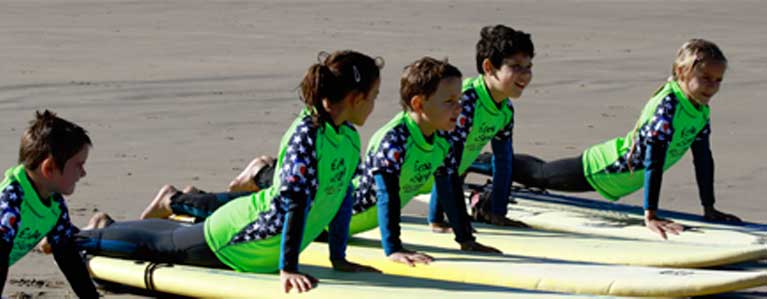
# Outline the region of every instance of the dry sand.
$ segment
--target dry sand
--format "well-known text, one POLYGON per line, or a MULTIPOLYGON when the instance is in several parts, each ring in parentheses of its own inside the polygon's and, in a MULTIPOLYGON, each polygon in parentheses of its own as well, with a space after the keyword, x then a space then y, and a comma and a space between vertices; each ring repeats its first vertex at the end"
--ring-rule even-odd
MULTIPOLYGON (((447 57, 467 75, 475 76, 474 47, 482 25, 501 23, 532 33, 536 48, 534 81, 516 103, 515 150, 548 159, 576 155, 587 146, 628 132, 649 96, 667 77, 676 49, 689 38, 703 37, 719 43, 731 62, 723 87, 712 103, 712 146, 717 164, 716 185, 719 207, 751 221, 765 222, 767 207, 762 193, 767 177, 765 147, 763 90, 767 87, 767 63, 763 13, 767 4, 759 1, 502 1, 496 2, 414 1, 386 3, 366 1, 333 2, 110 1, 0 1, 0 159, 7 168, 15 164, 19 137, 35 109, 49 108, 89 129, 95 145, 87 165, 88 173, 68 200, 75 224, 82 225, 93 211, 105 211, 120 219, 134 219, 163 183, 192 184, 208 190, 220 190, 254 155, 275 153, 281 135, 301 106, 294 89, 307 66, 316 60, 317 51, 349 48, 386 58, 380 97, 368 124, 360 130, 363 140, 398 111, 398 78, 403 65, 421 56, 447 57)), ((50 257, 31 254, 11 268, 5 295, 17 293, 46 297, 73 296, 50 257)), ((700 212, 690 155, 665 175, 661 208, 693 212, 700 212)), ((728 295, 767 296, 767 287, 728 295)), ((640 195, 635 193, 623 202, 640 203, 640 195)), ((422 212, 422 206, 409 211, 422 212)))

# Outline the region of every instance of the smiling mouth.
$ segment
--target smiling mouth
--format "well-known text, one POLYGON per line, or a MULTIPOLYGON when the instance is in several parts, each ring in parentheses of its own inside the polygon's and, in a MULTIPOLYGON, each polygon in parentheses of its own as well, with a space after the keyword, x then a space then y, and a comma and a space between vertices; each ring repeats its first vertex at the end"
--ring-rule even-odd
POLYGON ((515 87, 516 85, 519 89, 523 89, 527 86, 525 84, 519 83, 515 83, 515 87))

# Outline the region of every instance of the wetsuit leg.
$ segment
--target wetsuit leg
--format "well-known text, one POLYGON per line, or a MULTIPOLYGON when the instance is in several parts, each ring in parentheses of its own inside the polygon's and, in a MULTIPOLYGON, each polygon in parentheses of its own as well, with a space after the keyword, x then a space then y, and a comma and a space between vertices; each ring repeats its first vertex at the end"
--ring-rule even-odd
POLYGON ((512 176, 514 181, 529 187, 553 190, 575 192, 583 192, 594 191, 593 187, 589 184, 585 177, 582 164, 582 156, 568 158, 547 162, 532 156, 517 153, 514 157, 512 176))
POLYGON ((210 250, 205 240, 203 228, 203 223, 188 225, 164 219, 148 219, 136 221, 118 222, 101 229, 80 231, 76 236, 77 246, 90 254, 121 258, 148 260, 154 262, 172 263, 212 267, 225 267, 210 250))
POLYGON ((252 193, 253 192, 234 192, 212 193, 177 193, 172 196, 170 206, 174 214, 194 216, 199 219, 204 219, 211 215, 215 210, 232 200, 252 193))

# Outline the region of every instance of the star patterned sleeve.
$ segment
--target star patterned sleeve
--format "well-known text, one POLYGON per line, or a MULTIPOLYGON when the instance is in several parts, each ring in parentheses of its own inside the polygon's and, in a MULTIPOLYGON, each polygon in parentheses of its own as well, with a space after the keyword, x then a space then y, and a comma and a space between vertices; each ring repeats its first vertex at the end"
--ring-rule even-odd
POLYGON ((407 137, 402 130, 404 130, 404 126, 400 126, 395 128, 392 134, 389 134, 382 140, 377 152, 375 154, 371 171, 381 173, 392 174, 398 176, 401 170, 401 167, 404 162, 405 148, 405 144, 407 137))
POLYGON ((655 112, 648 124, 644 126, 640 134, 643 134, 647 143, 652 144, 658 144, 662 143, 669 144, 674 133, 674 129, 672 126, 672 122, 676 107, 677 100, 671 96, 667 96, 657 107, 655 112))
POLYGON ((473 118, 478 97, 475 91, 471 90, 464 93, 461 98, 461 103, 462 109, 457 119, 455 128, 449 133, 450 137, 450 142, 454 144, 464 144, 469 134, 473 124, 473 118))
POLYGON ((55 200, 58 201, 61 210, 61 214, 56 224, 47 235, 48 241, 54 251, 71 241, 75 234, 79 232, 79 229, 72 224, 67 207, 64 200, 60 195, 56 195, 55 200))
POLYGON ((646 144, 643 160, 643 164, 645 168, 644 193, 644 202, 643 206, 645 210, 657 210, 659 200, 663 174, 663 166, 665 163, 667 149, 672 137, 674 133, 672 122, 678 101, 671 95, 667 95, 656 108, 654 115, 648 123, 640 130, 640 138, 644 139, 646 144))
POLYGON ((310 125, 302 124, 297 127, 287 146, 282 168, 280 173, 281 185, 280 192, 290 194, 302 194, 309 198, 313 196, 318 183, 316 170, 317 162, 317 155, 314 144, 315 140, 316 132, 308 127, 310 125))
POLYGON ((0 195, 0 238, 4 243, 9 245, 12 244, 15 238, 20 220, 20 209, 21 201, 23 197, 23 193, 20 186, 16 183, 12 183, 4 189, 0 195))
POLYGON ((287 146, 280 176, 281 182, 280 195, 278 200, 282 201, 281 205, 285 210, 284 222, 281 245, 280 269, 294 272, 298 270, 298 258, 307 214, 318 186, 317 175, 317 155, 315 147, 316 130, 312 128, 310 122, 307 121, 296 127, 296 131, 291 138, 287 146))

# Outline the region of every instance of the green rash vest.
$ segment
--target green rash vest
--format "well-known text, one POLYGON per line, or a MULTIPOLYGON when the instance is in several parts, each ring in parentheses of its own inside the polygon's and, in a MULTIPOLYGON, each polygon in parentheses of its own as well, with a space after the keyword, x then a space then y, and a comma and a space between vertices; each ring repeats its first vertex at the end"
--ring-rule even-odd
MULTIPOLYGON (((12 244, 12 249, 9 258, 9 266, 14 264, 36 246, 40 240, 55 231, 54 226, 61 224, 61 231, 71 236, 71 231, 65 232, 71 229, 66 209, 58 195, 51 196, 47 205, 42 202, 27 175, 24 166, 20 165, 9 169, 5 173, 5 178, 0 185, 2 192, 0 199, 0 233, 7 244, 12 244), (65 216, 66 223, 58 222, 65 216)), ((61 241, 62 235, 57 233, 56 238, 57 243, 61 241)), ((48 242, 54 243, 54 239, 48 242)))
POLYGON ((492 98, 484 82, 483 75, 465 79, 463 83, 463 89, 461 102, 462 110, 457 120, 456 126, 453 131, 448 132, 449 138, 456 149, 462 148, 458 169, 458 174, 463 175, 469 167, 479 155, 484 147, 495 137, 500 138, 510 138, 514 123, 514 112, 512 104, 508 98, 497 104, 492 98))
POLYGON ((624 137, 619 137, 600 144, 595 145, 585 150, 582 157, 584 173, 591 186, 603 196, 611 200, 615 200, 641 189, 644 183, 645 173, 643 162, 645 145, 661 135, 670 136, 670 140, 664 140, 668 145, 663 171, 665 171, 681 159, 699 134, 709 123, 709 106, 703 106, 698 108, 688 99, 675 81, 669 81, 653 96, 645 106, 636 124, 635 129, 631 131, 624 137))
POLYGON ((334 217, 344 199, 359 161, 360 153, 360 140, 357 131, 347 122, 336 129, 330 124, 316 125, 305 109, 281 139, 279 157, 275 166, 274 183, 268 188, 253 194, 235 199, 215 211, 204 223, 205 238, 210 248, 223 263, 238 271, 253 272, 271 272, 280 268, 281 246, 283 239, 283 230, 288 230, 285 224, 288 206, 304 203, 299 209, 308 210, 299 249, 288 248, 297 263, 297 255, 327 227, 334 217))
POLYGON ((445 139, 434 134, 434 140, 430 143, 426 140, 419 127, 406 111, 398 114, 384 126, 374 133, 370 141, 364 162, 359 173, 354 179, 353 204, 353 215, 351 220, 350 229, 351 234, 369 230, 378 227, 378 210, 375 189, 374 173, 382 173, 398 177, 399 190, 398 194, 401 208, 405 206, 426 185, 430 186, 434 171, 442 164, 450 149, 449 144, 445 139))

